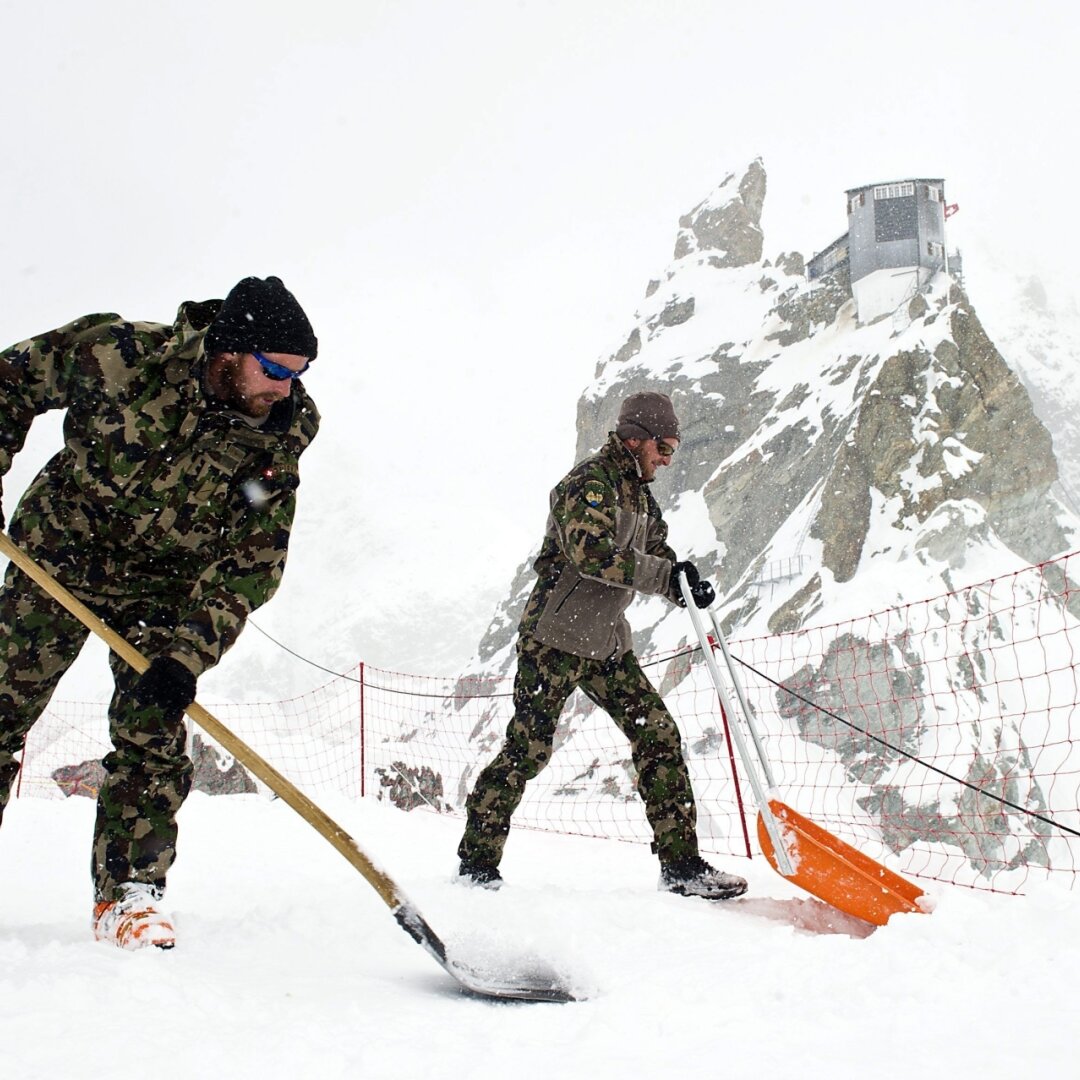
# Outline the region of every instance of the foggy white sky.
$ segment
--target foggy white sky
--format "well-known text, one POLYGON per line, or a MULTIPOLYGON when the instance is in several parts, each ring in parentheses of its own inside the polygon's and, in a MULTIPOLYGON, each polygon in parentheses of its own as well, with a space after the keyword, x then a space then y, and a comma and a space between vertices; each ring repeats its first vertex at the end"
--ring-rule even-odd
POLYGON ((542 530, 547 490, 573 460, 575 403, 600 358, 621 345, 645 285, 671 259, 677 220, 726 176, 760 154, 769 174, 765 252, 820 250, 844 229, 843 190, 859 183, 918 175, 942 176, 962 212, 949 223, 974 283, 980 251, 1040 273, 1052 297, 1074 293, 1075 43, 1080 20, 1067 3, 802 4, 616 0, 437 2, 194 0, 161 3, 0 2, 5 55, 0 118, 7 151, 0 160, 0 341, 5 345, 94 309, 170 321, 180 300, 222 295, 241 275, 279 273, 307 308, 320 339, 320 359, 306 383, 324 413, 324 433, 305 460, 305 497, 329 520, 328 493, 365 506, 365 529, 337 595, 372 596, 385 587, 438 589, 451 565, 455 588, 495 596, 542 530))

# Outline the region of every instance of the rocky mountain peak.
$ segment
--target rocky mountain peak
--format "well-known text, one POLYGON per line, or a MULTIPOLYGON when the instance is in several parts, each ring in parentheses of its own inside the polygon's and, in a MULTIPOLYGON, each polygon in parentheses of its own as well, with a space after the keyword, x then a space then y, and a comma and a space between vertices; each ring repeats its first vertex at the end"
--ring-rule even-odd
POLYGON ((740 179, 734 171, 700 204, 680 218, 674 253, 676 260, 694 253, 706 253, 709 264, 715 267, 737 267, 757 262, 761 258, 764 239, 760 224, 768 180, 762 162, 759 158, 750 163, 740 179))

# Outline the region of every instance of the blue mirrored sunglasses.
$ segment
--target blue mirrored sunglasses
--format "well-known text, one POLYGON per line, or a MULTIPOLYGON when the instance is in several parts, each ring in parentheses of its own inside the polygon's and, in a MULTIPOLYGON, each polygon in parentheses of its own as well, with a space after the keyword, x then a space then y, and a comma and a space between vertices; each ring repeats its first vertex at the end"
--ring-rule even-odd
POLYGON ((294 370, 270 360, 261 353, 253 350, 251 354, 261 366, 267 378, 276 381, 282 381, 296 378, 306 372, 311 365, 310 359, 300 370, 294 370))

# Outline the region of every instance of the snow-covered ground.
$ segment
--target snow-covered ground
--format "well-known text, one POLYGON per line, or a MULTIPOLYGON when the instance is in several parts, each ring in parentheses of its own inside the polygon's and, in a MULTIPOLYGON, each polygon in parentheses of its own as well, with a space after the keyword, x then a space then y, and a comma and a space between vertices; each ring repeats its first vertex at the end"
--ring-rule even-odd
POLYGON ((180 853, 168 890, 180 940, 174 952, 124 953, 90 940, 89 844, 94 805, 88 799, 12 801, 0 835, 5 887, 0 894, 0 1006, 4 1076, 22 1080, 109 1072, 168 1080, 195 1076, 353 1078, 573 1077, 612 1078, 686 1076, 929 1077, 1037 1075, 1045 1080, 1075 1075, 1075 972, 1080 969, 1080 909, 1073 894, 1045 884, 1019 899, 930 884, 934 913, 902 916, 866 935, 844 919, 825 919, 821 904, 796 891, 759 859, 726 861, 752 883, 745 901, 719 905, 658 893, 655 862, 646 846, 514 830, 503 862, 507 885, 494 894, 452 882, 460 820, 364 802, 331 801, 324 806, 398 883, 458 959, 525 970, 537 957, 556 966, 585 1000, 567 1005, 494 1003, 468 996, 395 923, 376 894, 338 854, 283 803, 254 796, 196 796, 183 807, 180 853), (795 928, 792 921, 823 927, 830 921, 851 932, 821 933, 795 928))

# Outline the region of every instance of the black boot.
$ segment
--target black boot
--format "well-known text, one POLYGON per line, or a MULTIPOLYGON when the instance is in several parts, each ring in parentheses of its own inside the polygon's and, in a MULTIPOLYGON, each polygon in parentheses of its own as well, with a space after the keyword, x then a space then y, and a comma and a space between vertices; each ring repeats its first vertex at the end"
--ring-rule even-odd
POLYGON ((458 878, 461 883, 496 891, 501 885, 503 879, 496 865, 467 860, 461 860, 458 872, 458 878))
POLYGON ((741 895, 747 891, 747 882, 743 878, 717 870, 698 856, 690 856, 662 866, 659 889, 681 895, 716 900, 730 899, 741 895))

